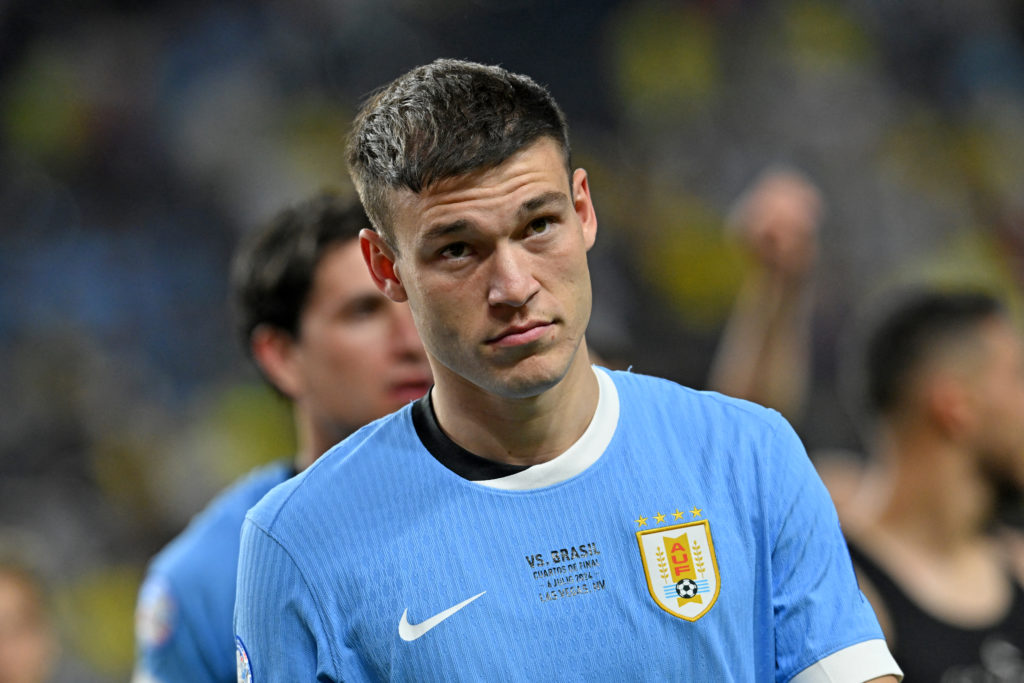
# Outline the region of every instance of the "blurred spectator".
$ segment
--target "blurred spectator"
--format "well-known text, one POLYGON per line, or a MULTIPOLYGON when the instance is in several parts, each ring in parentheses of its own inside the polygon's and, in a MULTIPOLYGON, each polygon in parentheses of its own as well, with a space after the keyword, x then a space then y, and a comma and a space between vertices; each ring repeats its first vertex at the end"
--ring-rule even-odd
POLYGON ((753 267, 742 285, 711 367, 709 388, 775 408, 794 422, 798 417, 807 393, 811 360, 810 334, 812 273, 816 263, 818 234, 824 203, 819 191, 803 174, 791 169, 771 168, 765 172, 738 201, 729 218, 729 228, 740 240, 753 261, 753 267))
POLYGON ((408 307, 391 301, 376 289, 364 263, 358 239, 359 231, 370 225, 359 203, 326 193, 284 211, 240 247, 233 266, 232 281, 240 340, 268 381, 292 403, 298 446, 293 457, 256 470, 223 493, 190 523, 187 529, 154 558, 139 594, 136 622, 137 662, 134 680, 138 683, 158 681, 227 682, 235 680, 235 653, 232 624, 240 529, 246 511, 270 489, 311 464, 323 452, 357 428, 425 394, 431 383, 430 371, 408 307))
POLYGON ((47 591, 40 571, 13 548, 0 548, 0 683, 45 683, 52 679, 60 653, 59 642, 47 591))
POLYGON ((910 681, 1020 681, 1024 676, 1024 587, 1013 571, 1007 546, 992 531, 1001 499, 1019 500, 1024 484, 1024 342, 996 297, 971 291, 924 291, 890 299, 878 321, 869 328, 864 354, 863 393, 876 424, 870 439, 871 459, 851 497, 837 501, 863 591, 874 605, 893 652, 910 681))

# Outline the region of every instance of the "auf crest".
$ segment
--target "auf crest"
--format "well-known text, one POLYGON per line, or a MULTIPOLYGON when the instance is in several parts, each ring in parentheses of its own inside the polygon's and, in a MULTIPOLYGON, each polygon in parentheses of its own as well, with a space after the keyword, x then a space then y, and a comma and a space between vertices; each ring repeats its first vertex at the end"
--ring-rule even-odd
POLYGON ((650 595, 661 608, 679 618, 694 622, 708 612, 718 598, 720 586, 718 568, 708 520, 701 520, 693 522, 636 532, 650 595))

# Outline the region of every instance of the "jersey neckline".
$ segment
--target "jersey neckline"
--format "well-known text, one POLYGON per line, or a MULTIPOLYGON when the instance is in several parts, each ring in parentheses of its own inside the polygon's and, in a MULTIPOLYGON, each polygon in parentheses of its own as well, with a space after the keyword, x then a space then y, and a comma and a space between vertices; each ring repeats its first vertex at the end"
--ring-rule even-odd
POLYGON ((617 389, 610 375, 604 370, 592 365, 599 387, 598 403, 590 423, 579 439, 560 455, 546 462, 532 466, 503 463, 474 454, 451 440, 440 427, 433 409, 430 392, 412 404, 411 410, 413 424, 417 435, 426 450, 441 464, 460 477, 494 489, 507 490, 526 490, 540 488, 562 482, 583 472, 601 457, 614 435, 618 422, 620 407, 617 389))

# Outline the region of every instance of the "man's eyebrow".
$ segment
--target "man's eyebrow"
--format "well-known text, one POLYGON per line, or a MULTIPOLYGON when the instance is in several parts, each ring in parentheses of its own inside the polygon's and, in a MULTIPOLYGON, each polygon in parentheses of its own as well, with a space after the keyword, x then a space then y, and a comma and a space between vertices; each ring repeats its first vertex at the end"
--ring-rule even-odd
MULTIPOLYGON (((539 195, 523 202, 517 211, 518 218, 522 220, 540 209, 550 206, 560 208, 568 204, 568 198, 563 192, 551 191, 539 195)), ((465 219, 459 219, 454 221, 433 226, 425 230, 420 237, 421 242, 428 242, 444 238, 452 234, 466 231, 472 227, 472 222, 465 219)))
POLYGON ((536 211, 549 205, 559 205, 558 208, 568 204, 568 198, 564 193, 556 191, 550 191, 537 196, 526 201, 521 205, 518 211, 520 218, 524 218, 528 215, 536 211))
POLYGON ((429 228, 421 235, 420 240, 425 242, 443 238, 453 233, 461 232, 467 230, 470 226, 470 222, 464 219, 459 219, 455 221, 434 226, 429 228))

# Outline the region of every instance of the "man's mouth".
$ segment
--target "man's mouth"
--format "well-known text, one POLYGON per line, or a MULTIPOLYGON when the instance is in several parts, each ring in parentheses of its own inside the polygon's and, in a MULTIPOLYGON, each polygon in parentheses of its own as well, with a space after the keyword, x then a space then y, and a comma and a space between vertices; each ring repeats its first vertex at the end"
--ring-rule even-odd
POLYGON ((397 400, 404 403, 421 398, 428 391, 432 384, 432 380, 428 378, 422 378, 392 383, 389 394, 397 400))
POLYGON ((487 340, 487 344, 496 347, 513 347, 529 343, 538 340, 548 332, 554 323, 540 321, 514 326, 507 328, 497 335, 487 340))

